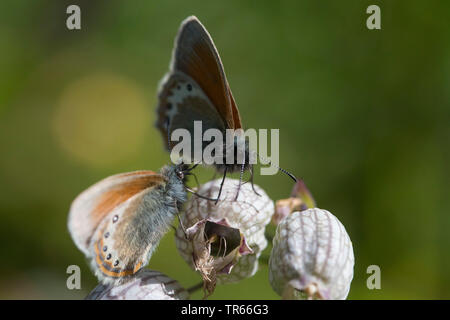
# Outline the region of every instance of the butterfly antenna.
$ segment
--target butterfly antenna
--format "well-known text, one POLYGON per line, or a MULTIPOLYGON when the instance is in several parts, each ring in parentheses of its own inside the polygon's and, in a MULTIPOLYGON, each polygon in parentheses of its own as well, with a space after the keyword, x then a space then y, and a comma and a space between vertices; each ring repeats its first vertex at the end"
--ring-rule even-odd
POLYGON ((297 178, 292 174, 286 170, 274 164, 268 159, 260 155, 259 153, 255 152, 258 156, 260 160, 261 159, 268 163, 271 166, 276 168, 280 171, 287 175, 296 183, 298 182, 297 178))
POLYGON ((199 181, 196 175, 192 172, 188 172, 184 174, 186 175, 184 176, 193 176, 196 182, 197 188, 201 187, 200 186, 199 181))
POLYGON ((195 191, 190 188, 186 186, 185 185, 185 189, 189 192, 190 192, 194 195, 200 198, 211 201, 216 201, 216 199, 213 199, 199 194, 195 192, 195 191))
POLYGON ((185 172, 189 172, 196 168, 201 162, 194 164, 193 166, 185 170, 185 172))

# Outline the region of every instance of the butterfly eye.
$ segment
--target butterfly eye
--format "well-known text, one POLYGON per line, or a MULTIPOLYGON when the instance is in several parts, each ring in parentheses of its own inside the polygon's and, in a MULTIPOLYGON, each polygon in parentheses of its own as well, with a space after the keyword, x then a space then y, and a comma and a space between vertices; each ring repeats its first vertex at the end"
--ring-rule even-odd
POLYGON ((180 170, 181 171, 176 171, 176 175, 177 175, 179 179, 183 180, 184 178, 184 173, 180 170))
POLYGON ((115 215, 113 218, 113 223, 117 222, 118 219, 118 215, 115 215))

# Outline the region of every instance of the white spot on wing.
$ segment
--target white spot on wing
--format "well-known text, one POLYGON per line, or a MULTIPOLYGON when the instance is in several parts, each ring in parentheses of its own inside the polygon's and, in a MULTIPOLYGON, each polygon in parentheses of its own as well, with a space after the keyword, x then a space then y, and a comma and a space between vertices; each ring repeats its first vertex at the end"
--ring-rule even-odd
POLYGON ((173 94, 167 96, 167 101, 172 105, 171 109, 166 111, 166 115, 171 122, 173 116, 178 112, 178 105, 183 103, 184 100, 189 97, 195 97, 200 98, 207 101, 210 106, 213 106, 209 99, 200 87, 193 81, 179 81, 176 86, 172 90, 173 94), (193 87, 188 91, 187 86, 189 84, 193 87))

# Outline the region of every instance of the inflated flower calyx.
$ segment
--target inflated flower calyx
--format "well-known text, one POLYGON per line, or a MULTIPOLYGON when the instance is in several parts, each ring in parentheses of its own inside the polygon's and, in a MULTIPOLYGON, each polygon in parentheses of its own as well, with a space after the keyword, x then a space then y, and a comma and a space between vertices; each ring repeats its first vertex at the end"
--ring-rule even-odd
POLYGON ((269 262, 269 280, 272 287, 279 295, 286 299, 345 299, 348 294, 353 276, 354 258, 352 243, 342 223, 328 211, 316 208, 290 214, 279 223, 273 242, 273 247, 269 262))
MULTIPOLYGON (((255 185, 256 195, 250 184, 242 184, 238 198, 235 202, 238 180, 226 179, 223 186, 221 198, 216 205, 211 201, 194 196, 192 196, 186 205, 185 213, 181 217, 181 222, 176 233, 176 245, 181 255, 190 266, 201 274, 204 282, 205 295, 212 294, 217 283, 225 283, 236 282, 242 279, 253 276, 257 270, 259 256, 267 245, 267 241, 264 235, 265 227, 269 223, 274 211, 274 203, 261 188, 255 185)), ((200 187, 197 193, 210 198, 216 198, 220 187, 221 178, 207 183, 200 187)))
POLYGON ((116 286, 99 284, 86 298, 86 300, 184 300, 189 299, 189 293, 176 281, 159 272, 146 269, 142 269, 129 281, 121 285, 116 286))
POLYGON ((294 186, 291 193, 290 197, 286 199, 277 200, 275 207, 275 213, 272 218, 272 224, 278 225, 280 221, 286 217, 290 214, 295 211, 302 211, 316 206, 315 200, 310 192, 306 186, 303 180, 299 179, 294 186))

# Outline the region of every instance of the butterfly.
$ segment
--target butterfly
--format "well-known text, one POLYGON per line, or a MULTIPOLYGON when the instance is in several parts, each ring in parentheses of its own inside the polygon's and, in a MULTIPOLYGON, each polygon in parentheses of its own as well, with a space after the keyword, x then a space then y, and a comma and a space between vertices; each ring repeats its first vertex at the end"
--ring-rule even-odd
POLYGON ((149 260, 162 237, 167 231, 182 205, 186 200, 186 192, 184 184, 185 176, 188 171, 187 166, 182 164, 164 166, 159 173, 145 170, 118 174, 106 178, 96 183, 77 196, 71 205, 68 221, 68 229, 76 245, 87 257, 96 276, 104 284, 120 284, 125 282, 141 269, 148 264, 149 260))
MULTIPOLYGON (((161 132, 164 141, 169 141, 168 146, 169 152, 175 144, 169 138, 172 131, 181 128, 189 130, 193 137, 194 121, 201 121, 203 132, 211 128, 219 130, 223 132, 227 129, 237 130, 242 128, 241 118, 226 77, 220 57, 211 37, 206 29, 194 15, 183 21, 177 35, 170 65, 170 69, 161 82, 158 94, 158 101, 156 126, 161 132)), ((250 158, 248 144, 240 131, 236 131, 235 135, 232 140, 232 145, 223 142, 224 156, 229 149, 241 150, 245 153, 243 163, 232 162, 227 164, 225 160, 218 164, 214 164, 215 168, 224 174, 223 180, 228 173, 241 171, 241 181, 244 170, 252 170, 252 166, 249 162, 250 158)))
MULTIPOLYGON (((191 16, 183 21, 176 37, 169 70, 162 80, 159 87, 156 126, 160 131, 164 141, 168 141, 167 147, 170 152, 176 144, 171 141, 171 133, 178 129, 185 129, 189 131, 191 136, 195 136, 194 130, 196 121, 201 121, 202 127, 202 135, 209 129, 216 129, 224 133, 227 129, 233 129, 233 138, 228 140, 223 139, 222 143, 223 149, 220 154, 224 156, 223 160, 213 164, 216 170, 223 173, 222 181, 216 202, 219 200, 225 178, 227 173, 240 172, 240 177, 236 197, 238 197, 244 171, 250 171, 250 179, 253 188, 253 160, 256 152, 249 150, 249 144, 244 134, 241 118, 226 77, 221 59, 212 39, 207 30, 195 16, 191 16), (234 156, 234 161, 227 161, 226 156, 231 152, 234 156), (240 152, 241 157, 237 156, 240 152)), ((295 177, 284 169, 275 166, 281 171, 287 174, 296 182, 295 177)), ((202 152, 206 147, 206 143, 201 143, 202 152)), ((196 159, 191 155, 189 163, 196 159)), ((192 142, 192 146, 196 149, 196 143, 192 142)), ((226 137, 226 132, 221 136, 226 137)))

